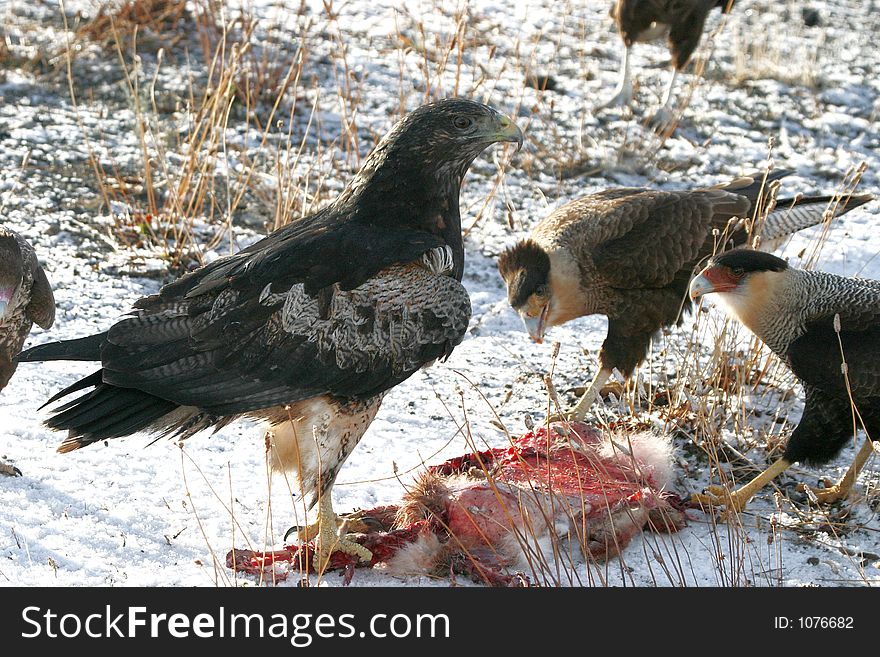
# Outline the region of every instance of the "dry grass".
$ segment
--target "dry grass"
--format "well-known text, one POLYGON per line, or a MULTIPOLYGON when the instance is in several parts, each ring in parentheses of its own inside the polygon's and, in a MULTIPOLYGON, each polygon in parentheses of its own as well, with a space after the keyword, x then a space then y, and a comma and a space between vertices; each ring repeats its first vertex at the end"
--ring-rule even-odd
MULTIPOLYGON (((103 7, 94 18, 78 26, 66 49, 72 101, 81 98, 88 83, 69 74, 81 42, 92 41, 114 56, 124 77, 126 98, 141 155, 136 170, 97 154, 111 149, 97 140, 89 148, 105 211, 113 217, 112 238, 129 249, 161 251, 172 269, 185 269, 210 250, 233 249, 236 219, 246 205, 259 205, 267 230, 278 228, 328 201, 383 133, 365 120, 371 109, 332 0, 326 0, 323 13, 308 16, 303 4, 295 8, 299 30, 295 46, 265 35, 284 34, 283 28, 262 22, 245 9, 230 16, 219 1, 135 0, 103 7), (168 57, 193 57, 186 70, 188 93, 184 99, 162 88, 168 57), (329 94, 341 120, 339 130, 323 125, 321 108, 329 94), (313 51, 315 39, 330 40, 329 63, 313 51), (227 139, 232 131, 244 137, 233 144, 227 139), (183 22, 192 29, 184 36, 177 28, 183 22), (328 70, 334 82, 327 89, 328 70)), ((598 418, 607 426, 650 425, 674 435, 710 469, 712 479, 731 487, 749 478, 780 454, 792 423, 787 415, 798 392, 795 380, 781 363, 741 328, 712 314, 698 312, 686 346, 675 340, 664 341, 623 394, 619 406, 598 418)), ((397 16, 394 58, 398 64, 398 117, 415 102, 452 95, 491 99, 503 74, 514 68, 525 82, 553 72, 536 69, 538 42, 513 42, 509 56, 501 57, 491 35, 496 26, 488 16, 475 16, 464 3, 451 12, 438 5, 425 14, 444 26, 440 29, 401 9, 397 16)), ((657 566, 650 574, 654 584, 684 586, 693 581, 690 560, 713 559, 719 585, 775 584, 782 570, 779 525, 747 511, 727 528, 713 526, 706 554, 687 554, 678 538, 646 534, 640 542, 649 562, 657 566), (754 546, 744 525, 761 524, 769 540, 766 546, 754 546)), ((555 111, 552 94, 525 85, 505 96, 514 113, 549 124, 546 141, 531 143, 516 165, 528 174, 551 170, 560 181, 620 165, 655 166, 666 137, 640 131, 609 149, 607 162, 584 157, 589 135, 572 145, 552 127, 555 111)), ((605 563, 589 558, 582 534, 554 541, 549 554, 534 550, 535 536, 525 532, 516 536, 531 565, 533 581, 548 585, 607 584, 613 568, 623 581, 633 582, 624 555, 605 563)), ((768 76, 814 88, 820 80, 792 75, 769 38, 738 48, 735 82, 768 76)), ((250 538, 236 519, 231 475, 228 493, 213 492, 229 511, 232 545, 243 540, 254 549, 277 545, 282 535, 272 524, 277 511, 301 525, 307 514, 294 500, 295 483, 283 479, 293 508, 278 510, 267 504, 263 536, 250 538)), ((472 231, 500 197, 512 208, 503 183, 509 153, 496 158, 497 171, 489 194, 474 207, 461 208, 463 216, 474 217, 465 230, 472 231)), ((450 419, 471 448, 478 449, 464 400, 459 413, 450 413, 450 419)), ((703 71, 705 57, 697 62, 694 80, 684 93, 679 89, 679 112, 684 111, 703 71)), ((774 497, 779 508, 793 514, 799 508, 780 487, 774 497)), ((214 555, 216 584, 238 583, 214 555)), ((801 258, 806 267, 815 264, 827 232, 801 258)), ((266 475, 268 500, 273 486, 267 446, 266 475)), ((559 404, 550 385, 548 410, 559 404)))

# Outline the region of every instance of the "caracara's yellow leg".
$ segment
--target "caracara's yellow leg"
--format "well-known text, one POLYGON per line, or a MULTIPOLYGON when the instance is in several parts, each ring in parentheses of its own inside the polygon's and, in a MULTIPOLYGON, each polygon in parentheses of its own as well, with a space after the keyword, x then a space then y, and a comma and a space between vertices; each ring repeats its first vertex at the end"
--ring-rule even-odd
POLYGON ((704 493, 691 495, 691 501, 701 505, 724 506, 728 510, 722 515, 722 519, 728 517, 731 512, 741 512, 756 492, 789 467, 790 463, 784 459, 779 459, 768 468, 738 490, 731 492, 724 486, 709 486, 704 493))
POLYGON ((820 503, 829 504, 846 498, 855 482, 858 475, 868 458, 873 452, 873 441, 866 438, 865 444, 857 454, 852 464, 846 473, 837 484, 828 488, 820 489, 811 489, 820 503))
POLYGON ((574 406, 560 416, 556 414, 551 414, 550 421, 554 421, 565 419, 571 422, 582 422, 586 416, 593 403, 599 398, 601 390, 610 378, 612 373, 610 370, 600 369, 597 373, 586 391, 574 406))
POLYGON ((298 536, 303 542, 316 538, 317 569, 322 571, 333 552, 339 551, 358 556, 362 561, 369 562, 372 558, 372 553, 365 547, 355 542, 347 540, 339 535, 340 522, 332 508, 332 499, 329 491, 319 499, 318 518, 316 523, 307 527, 299 532, 298 536))

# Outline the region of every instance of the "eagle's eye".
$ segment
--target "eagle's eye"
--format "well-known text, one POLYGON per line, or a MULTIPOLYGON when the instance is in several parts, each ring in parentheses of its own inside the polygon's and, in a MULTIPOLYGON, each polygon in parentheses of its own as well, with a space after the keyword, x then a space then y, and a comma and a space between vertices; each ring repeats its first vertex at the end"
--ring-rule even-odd
POLYGON ((736 267, 731 269, 732 274, 737 278, 741 278, 744 274, 745 273, 744 269, 740 267, 736 267))
POLYGON ((473 123, 473 119, 467 116, 456 116, 453 120, 453 125, 458 129, 464 130, 470 127, 473 123))

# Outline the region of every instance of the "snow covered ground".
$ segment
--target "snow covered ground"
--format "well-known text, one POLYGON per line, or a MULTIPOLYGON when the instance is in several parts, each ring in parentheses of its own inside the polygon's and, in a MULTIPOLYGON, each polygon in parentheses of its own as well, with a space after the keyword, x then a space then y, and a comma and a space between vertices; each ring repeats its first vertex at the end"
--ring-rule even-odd
MULTIPOLYGON (((876 3, 859 1, 741 0, 723 26, 714 14, 701 53, 712 52, 677 132, 663 143, 640 125, 658 101, 667 77, 668 52, 660 45, 637 45, 635 110, 593 111, 615 86, 621 49, 607 13, 610 0, 500 2, 496 0, 398 2, 357 0, 335 3, 252 0, 244 9, 254 22, 254 62, 303 59, 302 72, 282 99, 265 143, 239 102, 228 119, 209 204, 219 214, 240 187, 248 188, 222 241, 204 256, 215 257, 253 241, 274 216, 280 169, 290 172, 291 185, 324 200, 344 183, 361 155, 391 126, 402 105, 410 110, 428 97, 462 94, 488 102, 516 119, 528 137, 522 153, 493 148, 474 164, 463 191, 463 225, 469 227, 465 281, 473 302, 472 330, 447 362, 418 373, 388 395, 375 422, 339 475, 333 501, 338 512, 398 501, 413 470, 471 450, 459 428, 466 424, 477 445, 504 445, 494 414, 515 434, 523 432, 525 413, 541 419, 548 401, 541 377, 552 367, 551 344, 532 345, 506 300, 494 258, 553 208, 573 197, 617 185, 649 185, 677 189, 710 184, 772 164, 794 171, 783 191, 828 194, 838 191, 849 169, 866 164, 859 191, 880 192, 880 51, 872 41, 880 28, 876 3), (554 89, 542 92, 525 83, 536 76, 549 76, 554 89), (805 10, 815 11, 820 25, 806 26, 805 10), (246 185, 236 186, 235 175, 254 170, 246 185), (340 135, 353 121, 357 141, 340 135)), ((139 33, 137 58, 74 33, 103 3, 84 0, 65 2, 67 27, 57 2, 0 2, 0 222, 24 234, 35 246, 54 286, 59 309, 55 328, 33 332, 28 344, 87 335, 106 328, 141 295, 153 293, 169 276, 163 246, 127 248, 118 237, 148 206, 138 126, 148 126, 154 189, 162 202, 179 174, 207 75, 196 22, 186 17, 170 34, 139 33), (104 197, 91 157, 116 197, 104 197), (77 104, 68 90, 68 66, 72 72, 77 104)), ((230 573, 222 563, 229 547, 277 547, 286 528, 301 521, 284 479, 268 477, 262 432, 247 421, 179 445, 135 436, 63 455, 54 451, 62 438, 41 427, 47 397, 93 368, 86 363, 23 365, 0 397, 0 455, 22 470, 23 477, 0 479, 0 585, 256 585, 255 578, 230 573)), ((851 446, 822 472, 796 467, 753 500, 740 527, 731 528, 693 510, 689 526, 673 536, 638 536, 619 559, 580 565, 574 583, 597 585, 863 585, 880 583, 880 471, 873 457, 847 503, 826 510, 812 506, 795 484, 841 476, 855 454, 851 446)), ((728 415, 716 436, 756 468, 763 468, 800 415, 798 397, 784 394, 792 384, 779 369, 781 385, 742 396, 748 412, 728 415)), ((880 202, 875 201, 832 223, 815 266, 839 273, 880 278, 880 202)), ((605 319, 591 316, 553 330, 549 338, 562 344, 553 379, 568 401, 595 370, 605 319)), ((706 434, 679 427, 674 433, 680 465, 676 491, 683 495, 719 481, 704 452, 706 434)), ((643 375, 662 381, 687 350, 692 321, 658 340, 643 375)), ((797 235, 779 252, 796 265, 809 257, 820 228, 797 235)), ((352 585, 420 585, 449 583, 358 571, 352 585)), ((707 358, 722 314, 713 309, 702 321, 695 358, 707 358)), ((638 417, 658 429, 670 427, 657 408, 638 417)), ((196 218, 196 235, 211 236, 219 224, 196 218)), ((629 414, 612 403, 608 416, 625 419, 629 414)), ((242 3, 229 2, 226 19, 234 18, 242 3)), ((338 586, 340 578, 329 574, 321 583, 338 586)), ((271 105, 264 102, 254 112, 264 118, 271 105)))

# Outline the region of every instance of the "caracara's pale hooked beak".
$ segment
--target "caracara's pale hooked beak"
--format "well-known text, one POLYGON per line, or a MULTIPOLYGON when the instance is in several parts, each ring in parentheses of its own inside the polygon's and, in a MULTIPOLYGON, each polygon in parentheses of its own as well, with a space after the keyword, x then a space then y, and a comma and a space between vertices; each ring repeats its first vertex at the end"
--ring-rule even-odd
POLYGON ((689 288, 690 299, 695 302, 704 295, 715 291, 710 281, 701 273, 692 279, 689 288))
POLYGON ((705 295, 710 293, 729 292, 734 290, 737 286, 738 280, 731 278, 723 267, 707 267, 692 279, 689 288, 689 294, 692 301, 695 301, 705 295))
POLYGON ((519 313, 526 328, 532 340, 538 344, 542 344, 546 326, 546 320, 549 309, 549 303, 547 303, 538 315, 531 317, 524 311, 519 313))

